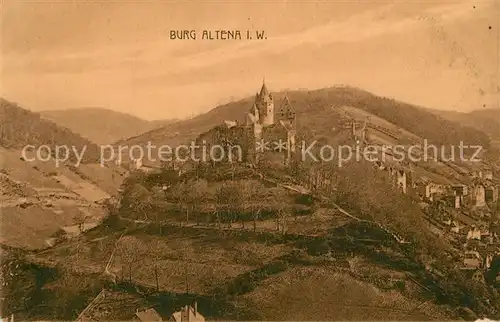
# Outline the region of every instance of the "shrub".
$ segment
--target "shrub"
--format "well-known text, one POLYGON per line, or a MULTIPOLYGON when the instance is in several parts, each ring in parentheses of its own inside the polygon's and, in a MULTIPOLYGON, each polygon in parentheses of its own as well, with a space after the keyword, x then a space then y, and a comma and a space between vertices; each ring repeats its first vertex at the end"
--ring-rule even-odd
POLYGON ((330 248, 327 241, 323 239, 313 239, 307 246, 307 251, 309 255, 318 256, 329 253, 330 252, 330 248))

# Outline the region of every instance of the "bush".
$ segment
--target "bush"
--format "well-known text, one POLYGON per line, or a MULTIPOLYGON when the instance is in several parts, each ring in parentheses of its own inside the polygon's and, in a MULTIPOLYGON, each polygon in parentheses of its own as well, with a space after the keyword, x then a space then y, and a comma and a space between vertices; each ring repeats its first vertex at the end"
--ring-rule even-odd
POLYGON ((307 250, 308 254, 314 256, 318 256, 326 254, 330 252, 330 248, 327 241, 323 239, 314 239, 314 240, 310 242, 307 246, 307 250))

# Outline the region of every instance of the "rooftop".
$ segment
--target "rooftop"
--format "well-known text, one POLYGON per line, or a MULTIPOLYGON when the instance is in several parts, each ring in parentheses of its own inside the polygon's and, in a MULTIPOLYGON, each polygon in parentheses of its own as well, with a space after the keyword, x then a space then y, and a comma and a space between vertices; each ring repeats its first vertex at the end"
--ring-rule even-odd
POLYGON ((156 321, 163 321, 162 317, 158 314, 154 308, 149 308, 149 309, 142 311, 136 313, 135 315, 142 321, 149 321, 147 322, 156 321))

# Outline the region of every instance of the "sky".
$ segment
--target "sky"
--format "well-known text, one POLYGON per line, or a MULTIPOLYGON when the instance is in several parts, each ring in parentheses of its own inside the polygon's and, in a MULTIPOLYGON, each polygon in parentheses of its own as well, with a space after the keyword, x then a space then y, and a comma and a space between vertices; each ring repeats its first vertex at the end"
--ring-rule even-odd
POLYGON ((3 0, 1 10, 2 17, 1 96, 34 111, 88 107, 102 107, 134 115, 148 120, 187 117, 205 112, 222 103, 252 95, 260 88, 264 77, 270 91, 320 88, 338 85, 356 86, 376 94, 431 108, 466 111, 484 108, 500 107, 500 75, 499 56, 500 1, 416 1, 404 3, 384 1, 364 2, 330 1, 263 1, 259 2, 237 1, 190 2, 172 1, 37 1, 3 0), (202 30, 242 30, 242 40, 201 40, 202 30), (170 30, 196 30, 197 40, 170 40, 170 30), (264 31, 267 39, 244 39, 247 31, 264 31))

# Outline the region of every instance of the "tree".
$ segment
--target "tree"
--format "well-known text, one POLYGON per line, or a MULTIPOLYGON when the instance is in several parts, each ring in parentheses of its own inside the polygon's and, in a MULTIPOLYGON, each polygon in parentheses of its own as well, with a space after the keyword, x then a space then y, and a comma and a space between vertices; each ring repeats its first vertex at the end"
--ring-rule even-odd
POLYGON ((108 215, 115 215, 118 211, 120 206, 121 200, 121 196, 112 196, 112 197, 105 199, 104 203, 103 204, 103 208, 106 209, 108 215))
POLYGON ((389 173, 372 168, 370 161, 363 161, 357 162, 351 162, 338 169, 332 178, 337 189, 329 196, 333 199, 342 207, 348 209, 350 213, 360 218, 376 222, 386 228, 400 235, 406 240, 414 243, 416 252, 422 252, 437 258, 442 258, 449 246, 444 239, 439 239, 428 230, 424 215, 418 206, 412 200, 410 196, 399 193, 395 187, 391 186, 389 173))
POLYGON ((78 230, 79 228, 80 233, 82 233, 84 229, 84 225, 86 220, 86 216, 82 213, 78 213, 74 218, 75 223, 78 225, 78 230))
POLYGON ((148 187, 159 186, 168 185, 166 186, 174 185, 180 181, 178 171, 173 170, 169 169, 163 168, 161 172, 159 173, 153 173, 146 176, 144 180, 146 184, 147 182, 148 187))
POLYGON ((134 264, 138 263, 142 259, 147 252, 144 244, 139 241, 136 237, 132 236, 123 236, 118 243, 118 247, 117 252, 122 261, 127 265, 129 273, 129 282, 132 282, 132 272, 134 264))
POLYGON ((203 206, 207 201, 210 195, 207 181, 203 179, 199 179, 191 183, 188 195, 187 196, 188 202, 191 206, 192 213, 195 213, 196 215, 197 224, 199 225, 199 215, 202 210, 203 206))
POLYGON ((263 184, 256 180, 248 180, 243 182, 242 191, 243 189, 242 207, 244 212, 250 212, 253 220, 253 229, 255 233, 256 227, 257 220, 259 215, 262 210, 263 204, 261 201, 265 198, 265 188, 263 184))
POLYGON ((172 196, 175 201, 178 205, 181 212, 184 211, 186 216, 186 222, 190 221, 189 220, 189 214, 190 208, 189 204, 190 192, 189 186, 188 184, 184 182, 180 182, 172 188, 172 196))
POLYGON ((216 194, 216 206, 219 223, 220 226, 220 216, 223 215, 224 217, 224 221, 228 222, 229 227, 231 227, 234 220, 239 216, 241 212, 243 199, 243 195, 240 183, 234 182, 226 181, 217 189, 216 194))
POLYGON ((162 241, 159 239, 154 239, 156 240, 152 242, 151 249, 152 251, 148 253, 148 257, 149 255, 153 260, 153 266, 155 278, 156 290, 158 292, 160 291, 159 276, 160 272, 159 263, 160 258, 161 260, 162 252, 160 251, 162 248, 162 241))
POLYGON ((148 213, 150 211, 153 209, 153 196, 151 192, 145 188, 141 183, 135 183, 125 191, 122 200, 122 205, 126 207, 130 210, 134 212, 138 212, 144 215, 144 220, 149 220, 148 213))
POLYGON ((215 202, 215 212, 217 219, 217 225, 220 230, 221 224, 221 214, 225 212, 227 208, 226 199, 227 198, 226 193, 227 188, 223 185, 219 187, 218 187, 216 191, 215 202))
POLYGON ((287 229, 286 227, 287 221, 289 214, 290 208, 289 201, 289 197, 287 191, 279 187, 271 189, 271 197, 273 201, 273 204, 276 210, 276 228, 278 232, 285 234, 287 229))

